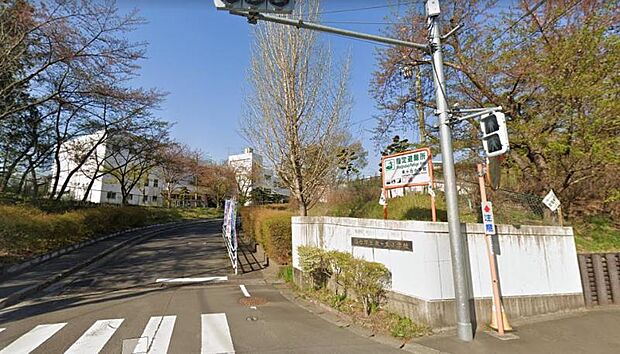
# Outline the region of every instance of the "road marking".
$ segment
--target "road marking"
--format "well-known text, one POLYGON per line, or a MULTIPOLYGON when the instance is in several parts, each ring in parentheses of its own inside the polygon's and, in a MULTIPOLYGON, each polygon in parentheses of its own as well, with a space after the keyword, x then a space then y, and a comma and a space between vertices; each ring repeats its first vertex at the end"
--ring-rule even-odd
POLYGON ((176 316, 152 316, 148 322, 133 352, 134 353, 146 353, 150 354, 161 353, 167 353, 168 348, 174 327, 176 316))
POLYGON ((102 349, 125 319, 110 319, 108 320, 99 320, 94 323, 64 354, 96 353, 98 353, 102 349))
POLYGON ((243 293, 245 297, 251 297, 251 296, 244 284, 240 285, 240 288, 243 293))
POLYGON ((4 331, 6 329, 4 328, 0 328, 0 332, 4 331))
POLYGON ((223 281, 227 281, 229 277, 225 276, 216 276, 212 277, 208 277, 186 278, 160 278, 156 279, 156 283, 196 283, 200 282, 223 281))
POLYGON ((231 337, 226 314, 222 313, 215 314, 201 314, 202 326, 202 341, 201 352, 202 354, 225 353, 235 353, 235 352, 231 337))
POLYGON ((34 350, 66 325, 66 323, 58 323, 54 324, 39 325, 20 337, 2 350, 0 354, 28 354, 34 350))

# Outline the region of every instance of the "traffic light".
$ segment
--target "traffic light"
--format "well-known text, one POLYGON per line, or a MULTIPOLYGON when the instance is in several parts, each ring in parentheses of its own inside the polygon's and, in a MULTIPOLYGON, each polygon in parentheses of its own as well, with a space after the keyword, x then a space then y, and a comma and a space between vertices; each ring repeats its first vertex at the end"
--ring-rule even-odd
POLYGON ((255 12, 268 13, 291 14, 294 8, 295 0, 214 0, 214 4, 218 10, 226 10, 251 11, 255 12))
POLYGON ((482 136, 482 141, 485 152, 488 157, 498 156, 506 153, 509 149, 509 144, 506 124, 505 115, 501 112, 493 112, 482 116, 481 115, 480 121, 482 136))

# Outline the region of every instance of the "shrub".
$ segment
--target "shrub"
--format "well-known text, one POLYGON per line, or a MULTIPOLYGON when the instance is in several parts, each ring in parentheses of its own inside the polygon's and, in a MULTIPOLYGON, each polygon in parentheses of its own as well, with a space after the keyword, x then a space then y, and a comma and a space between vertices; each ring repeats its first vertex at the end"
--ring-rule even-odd
POLYGON ((291 219, 293 212, 271 208, 264 206, 260 207, 244 207, 240 209, 241 223, 245 237, 249 238, 262 246, 269 257, 281 264, 289 264, 291 260, 292 243, 291 219))
POLYGON ((171 221, 180 219, 179 213, 173 209, 105 206, 82 208, 60 213, 47 213, 30 206, 8 206, 0 205, 0 263, 10 263, 23 260, 27 258, 52 251, 56 249, 94 237, 130 228, 171 221))
POLYGON ((351 264, 345 269, 345 282, 356 295, 359 301, 361 301, 366 315, 370 315, 374 310, 380 306, 384 299, 386 289, 390 286, 391 274, 387 268, 381 263, 365 261, 365 260, 354 258, 351 264))
POLYGON ((330 254, 327 252, 319 248, 308 246, 299 246, 298 250, 300 266, 304 274, 310 281, 314 289, 324 288, 331 275, 330 271, 331 263, 330 254))
POLYGON ((288 264, 291 262, 292 250, 292 235, 291 216, 288 212, 280 215, 273 215, 268 217, 263 220, 261 231, 264 247, 271 258, 275 259, 278 264, 288 264))
POLYGON ((302 270, 311 280, 315 289, 324 288, 330 276, 344 289, 343 295, 347 295, 349 290, 354 293, 358 301, 362 303, 365 315, 369 315, 380 306, 384 299, 386 289, 390 286, 391 274, 384 264, 355 258, 348 253, 336 251, 327 252, 319 248, 301 245, 298 249, 300 266, 302 270))

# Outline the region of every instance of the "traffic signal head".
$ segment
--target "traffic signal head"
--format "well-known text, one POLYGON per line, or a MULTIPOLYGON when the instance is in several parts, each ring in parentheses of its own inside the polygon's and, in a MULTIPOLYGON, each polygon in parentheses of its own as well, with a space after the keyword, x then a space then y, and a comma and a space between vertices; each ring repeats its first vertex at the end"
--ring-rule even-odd
POLYGON ((505 115, 501 112, 492 112, 481 117, 480 120, 483 147, 487 156, 490 157, 502 155, 509 150, 509 144, 506 124, 505 115))
POLYGON ((214 0, 214 4, 218 10, 231 10, 259 12, 264 13, 268 13, 291 14, 294 8, 295 0, 214 0))

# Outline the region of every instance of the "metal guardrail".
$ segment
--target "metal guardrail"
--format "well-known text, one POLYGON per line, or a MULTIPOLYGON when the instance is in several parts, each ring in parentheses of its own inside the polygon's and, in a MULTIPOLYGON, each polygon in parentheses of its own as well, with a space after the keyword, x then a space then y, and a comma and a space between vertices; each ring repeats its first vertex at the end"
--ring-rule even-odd
POLYGON ((589 253, 587 254, 578 254, 578 259, 585 301, 586 306, 604 305, 613 304, 620 304, 620 253, 589 253))
POLYGON ((225 200, 225 206, 224 217, 222 229, 222 233, 227 249, 230 260, 235 273, 238 274, 238 240, 236 220, 236 204, 237 204, 235 200, 225 200))

